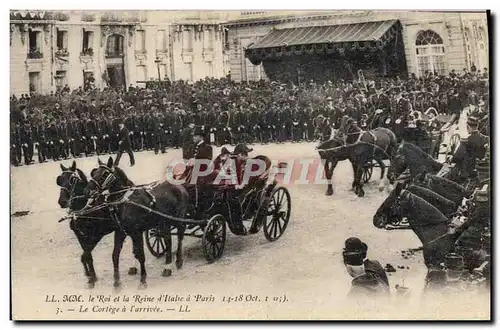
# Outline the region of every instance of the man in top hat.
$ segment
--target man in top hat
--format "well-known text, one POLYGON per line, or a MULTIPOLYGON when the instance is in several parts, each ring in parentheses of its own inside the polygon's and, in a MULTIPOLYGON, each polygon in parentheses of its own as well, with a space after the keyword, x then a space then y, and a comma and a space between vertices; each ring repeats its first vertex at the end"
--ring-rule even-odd
POLYGON ((350 296, 356 296, 360 295, 365 296, 390 296, 389 282, 385 271, 379 262, 367 258, 368 246, 357 237, 350 237, 345 242, 345 246, 343 250, 343 260, 348 273, 353 277, 351 289, 349 293, 350 296))
POLYGON ((129 156, 130 160, 130 166, 134 166, 135 164, 135 160, 134 155, 132 149, 130 138, 129 131, 125 126, 122 120, 119 122, 118 145, 118 151, 117 156, 114 163, 114 166, 118 166, 122 155, 125 152, 127 152, 129 156))

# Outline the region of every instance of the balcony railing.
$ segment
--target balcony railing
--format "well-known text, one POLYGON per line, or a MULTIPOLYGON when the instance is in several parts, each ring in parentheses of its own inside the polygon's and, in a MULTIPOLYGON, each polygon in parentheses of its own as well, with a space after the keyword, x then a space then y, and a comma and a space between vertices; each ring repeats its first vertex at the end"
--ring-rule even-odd
POLYGON ((123 52, 106 52, 105 56, 107 57, 105 58, 122 58, 124 56, 123 52))
POLYGON ((55 53, 56 56, 64 57, 68 57, 69 55, 69 53, 67 49, 65 48, 63 49, 58 49, 55 53))
POLYGON ((84 50, 79 54, 82 56, 93 56, 94 54, 94 52, 92 48, 89 48, 84 50))
POLYGON ((39 59, 43 58, 43 53, 39 52, 41 51, 36 50, 35 51, 31 51, 27 54, 27 58, 30 59, 39 59))

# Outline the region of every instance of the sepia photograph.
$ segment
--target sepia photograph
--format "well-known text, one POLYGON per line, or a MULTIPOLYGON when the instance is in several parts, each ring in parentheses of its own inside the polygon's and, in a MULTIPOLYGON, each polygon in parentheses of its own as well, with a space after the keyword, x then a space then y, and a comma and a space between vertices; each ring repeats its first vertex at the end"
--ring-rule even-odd
POLYGON ((490 100, 492 20, 490 10, 387 10, 146 10, 10 9, 9 87, 10 117, 10 317, 11 321, 180 320, 256 320, 395 321, 492 320, 491 259, 491 189, 490 100))

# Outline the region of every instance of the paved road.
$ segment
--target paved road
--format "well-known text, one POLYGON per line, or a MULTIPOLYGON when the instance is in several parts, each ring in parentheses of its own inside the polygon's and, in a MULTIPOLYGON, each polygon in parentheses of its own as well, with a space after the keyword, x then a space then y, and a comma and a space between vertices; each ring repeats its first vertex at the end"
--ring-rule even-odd
MULTIPOLYGON (((128 267, 135 264, 129 238, 125 244, 121 257, 123 287, 118 295, 146 294, 155 297, 160 294, 179 295, 212 294, 216 302, 190 302, 190 314, 167 311, 160 313, 144 313, 141 317, 150 319, 209 318, 247 319, 286 318, 296 319, 419 318, 445 317, 460 318, 484 318, 489 316, 489 302, 481 300, 472 305, 454 297, 449 300, 423 303, 419 298, 426 270, 420 253, 409 259, 402 259, 400 250, 420 247, 420 242, 411 231, 387 231, 376 229, 372 224, 372 215, 388 193, 379 193, 375 182, 366 185, 366 197, 360 199, 349 191, 353 173, 349 163, 343 161, 334 172, 335 195, 327 198, 324 185, 299 185, 289 186, 292 199, 292 218, 286 233, 276 242, 268 243, 262 232, 252 236, 238 237, 229 234, 223 258, 212 264, 207 264, 201 251, 200 240, 187 237, 185 241, 186 266, 169 278, 160 277, 164 260, 155 259, 146 251, 148 274, 148 288, 138 292, 138 278, 125 275, 128 267), (356 235, 369 245, 369 257, 394 266, 405 266, 389 277, 394 296, 393 303, 362 310, 344 304, 351 280, 342 263, 341 252, 345 238, 356 235), (222 296, 258 295, 261 301, 221 303, 222 296), (401 301, 395 297, 394 286, 404 282, 412 291, 410 299, 401 301), (285 295, 288 301, 284 303, 264 302, 265 296, 271 297, 285 295)), ((104 238, 94 252, 94 261, 99 280, 93 291, 87 289, 80 260, 81 250, 67 223, 56 222, 65 213, 58 208, 57 199, 59 192, 55 179, 60 172, 59 163, 51 162, 12 169, 12 212, 28 210, 29 214, 23 217, 12 217, 12 250, 13 306, 14 318, 103 318, 137 318, 141 314, 119 312, 113 315, 107 312, 85 313, 67 311, 55 316, 58 304, 45 302, 46 295, 87 294, 117 295, 112 286, 112 235, 104 238)), ((138 153, 136 166, 129 168, 126 154, 122 160, 122 167, 136 184, 145 183, 161 179, 170 160, 181 155, 180 150, 170 150, 167 154, 154 155, 151 151, 138 153)), ((256 146, 253 154, 263 154, 278 159, 317 156, 311 143, 256 146)), ((77 160, 78 167, 88 174, 97 164, 96 157, 77 160)), ((77 303, 63 305, 79 308, 77 303)), ((380 175, 377 168, 372 177, 380 175)), ((154 304, 142 303, 142 308, 154 304)), ((99 305, 111 306, 112 302, 99 305)))

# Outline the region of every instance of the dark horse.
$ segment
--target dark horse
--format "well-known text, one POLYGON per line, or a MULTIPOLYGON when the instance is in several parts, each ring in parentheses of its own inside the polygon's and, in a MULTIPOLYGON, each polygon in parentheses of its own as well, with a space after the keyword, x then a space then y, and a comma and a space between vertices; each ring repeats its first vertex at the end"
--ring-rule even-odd
POLYGON ((422 198, 408 191, 403 189, 403 184, 398 183, 394 189, 378 209, 373 217, 373 223, 376 228, 385 228, 387 224, 391 224, 401 218, 406 217, 411 228, 423 244, 423 250, 425 265, 429 268, 438 268, 443 261, 446 255, 454 250, 454 243, 457 237, 451 235, 447 235, 450 219, 441 213, 438 209, 422 198))
POLYGON ((334 140, 338 140, 342 142, 342 146, 344 147, 349 159, 353 165, 354 173, 354 191, 359 197, 363 197, 365 193, 363 189, 364 182, 362 177, 366 164, 371 163, 374 159, 380 165, 381 171, 381 178, 379 188, 383 189, 383 184, 382 180, 385 173, 385 165, 382 161, 386 159, 392 160, 392 156, 395 152, 397 147, 396 135, 390 129, 379 127, 369 131, 365 131, 358 127, 354 120, 344 115, 339 129, 334 136, 334 140))
POLYGON ((402 141, 394 154, 388 170, 387 176, 391 184, 407 169, 409 169, 410 175, 409 181, 413 181, 418 176, 427 173, 435 174, 439 172, 443 166, 443 165, 416 146, 410 143, 402 141))
MULTIPOLYGON (((455 243, 457 239, 457 234, 449 233, 449 224, 451 220, 430 203, 423 198, 407 190, 403 189, 403 183, 398 183, 394 189, 378 209, 373 217, 373 223, 376 228, 385 228, 389 224, 397 223, 401 217, 406 217, 411 228, 423 244, 423 254, 425 264, 429 270, 427 275, 429 280, 433 270, 441 270, 441 264, 449 253, 455 252, 455 243)), ((467 268, 471 270, 481 265, 484 260, 474 258, 468 261, 467 268)))
MULTIPOLYGON (((93 263, 92 252, 95 247, 103 237, 113 232, 115 233, 115 245, 122 239, 123 233, 112 219, 109 209, 103 205, 105 207, 93 206, 81 216, 76 216, 70 220, 70 228, 75 234, 83 251, 81 258, 85 274, 88 278, 88 287, 93 288, 97 279, 93 263)), ((57 178, 57 185, 61 187, 58 202, 61 208, 68 208, 72 212, 76 212, 80 211, 86 207, 89 199, 84 193, 84 191, 88 183, 87 179, 84 173, 76 167, 76 163, 74 160, 72 166, 68 168, 61 164, 62 173, 57 178)), ((113 258, 115 287, 119 287, 120 283, 118 268, 119 255, 115 249, 113 252, 113 258)))
MULTIPOLYGON (((92 170, 91 179, 86 188, 87 193, 101 193, 107 190, 106 201, 112 209, 117 223, 124 233, 132 238, 134 255, 140 264, 141 271, 140 286, 143 287, 147 285, 146 280, 145 257, 143 239, 143 231, 153 228, 161 228, 167 243, 166 256, 166 264, 170 265, 172 261, 172 248, 170 230, 171 225, 178 229, 178 243, 176 255, 176 266, 179 270, 183 264, 183 256, 182 245, 185 229, 185 225, 181 223, 172 221, 172 219, 184 218, 190 198, 183 186, 170 183, 166 181, 159 183, 152 187, 150 191, 143 187, 136 187, 121 169, 113 165, 113 159, 110 157, 106 165, 98 159, 98 167, 92 170), (159 212, 173 218, 168 218, 153 212, 159 212)), ((122 241, 115 243, 115 251, 121 251, 125 234, 122 241)), ((171 270, 164 269, 163 276, 171 275, 171 270)))

